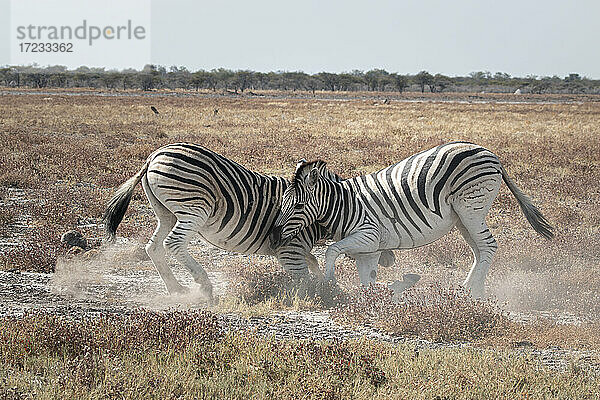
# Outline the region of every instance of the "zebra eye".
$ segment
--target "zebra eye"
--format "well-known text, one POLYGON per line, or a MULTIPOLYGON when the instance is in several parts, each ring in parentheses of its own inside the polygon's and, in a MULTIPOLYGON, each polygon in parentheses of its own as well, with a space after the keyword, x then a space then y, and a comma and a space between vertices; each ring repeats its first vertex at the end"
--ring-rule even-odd
POLYGON ((299 210, 303 209, 305 204, 303 203, 299 203, 295 204, 294 208, 297 210, 299 210))

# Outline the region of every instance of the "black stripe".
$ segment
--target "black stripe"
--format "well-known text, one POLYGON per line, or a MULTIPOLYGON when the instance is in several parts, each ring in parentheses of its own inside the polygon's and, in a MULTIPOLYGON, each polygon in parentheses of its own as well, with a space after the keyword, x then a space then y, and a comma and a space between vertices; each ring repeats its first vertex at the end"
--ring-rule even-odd
MULTIPOLYGON (((224 217, 218 230, 221 231, 230 220, 232 218, 234 209, 233 200, 220 178, 220 174, 215 169, 215 165, 206 164, 197 159, 191 157, 180 153, 168 152, 162 152, 162 154, 175 158, 200 168, 210 169, 214 178, 214 182, 217 184, 226 203, 226 209, 224 217)), ((228 179, 232 179, 226 171, 221 170, 220 172, 226 175, 228 179)), ((210 152, 206 155, 214 161, 216 157, 211 157, 210 152)))
POLYGON ((177 215, 188 215, 197 217, 199 215, 186 211, 181 210, 177 210, 173 212, 173 213, 177 215))
MULTIPOLYGON (((395 199, 401 210, 403 214, 414 227, 420 232, 422 232, 418 226, 407 211, 404 205, 400 195, 396 190, 393 181, 391 177, 392 172, 395 166, 391 166, 386 171, 386 180, 391 192, 393 193, 395 199)), ((397 220, 405 231, 407 232, 414 244, 414 238, 411 232, 403 222, 400 216, 398 214, 397 220)))
MULTIPOLYGON (((263 237, 259 244, 258 248, 262 247, 269 236, 268 234, 271 230, 273 221, 269 221, 273 213, 273 208, 278 207, 281 200, 276 201, 278 202, 269 201, 268 204, 267 209, 262 220, 259 225, 259 228, 255 236, 255 238, 248 248, 249 249, 257 243, 261 236, 263 237), (269 227, 266 223, 270 223, 269 227)), ((272 198, 276 196, 278 192, 278 180, 274 178, 269 181, 271 184, 271 188, 270 192, 272 198)), ((256 226, 254 223, 252 226, 256 226)))
POLYGON ((404 194, 408 201, 411 207, 427 227, 431 229, 432 228, 421 210, 413 198, 408 181, 408 175, 413 161, 417 155, 414 155, 409 158, 405 164, 401 176, 401 186, 403 190, 404 194))
POLYGON ((194 186, 199 187, 205 190, 209 196, 212 192, 210 187, 202 183, 192 179, 182 177, 174 174, 153 169, 148 171, 148 173, 152 173, 163 176, 170 179, 183 183, 194 186))
MULTIPOLYGON (((394 220, 398 220, 404 226, 397 211, 397 206, 388 196, 386 192, 383 187, 383 183, 378 179, 378 173, 374 173, 376 174, 371 174, 379 191, 382 195, 385 201, 389 206, 394 216, 394 220)), ((391 224, 396 232, 397 236, 400 238, 401 236, 396 224, 391 224)), ((386 176, 394 168, 389 166, 386 172, 386 176)), ((392 185, 390 187, 390 191, 395 194, 396 193, 392 185)), ((389 187, 390 181, 386 179, 386 184, 387 182, 389 187)), ((417 227, 416 227, 419 231, 421 230, 417 227)), ((385 216, 385 211, 383 210, 384 214, 385 216)))
POLYGON ((355 187, 357 195, 358 194, 361 198, 363 206, 364 205, 368 208, 372 215, 377 215, 376 211, 374 209, 371 204, 367 201, 366 196, 362 191, 361 188, 356 179, 351 179, 353 180, 348 180, 347 182, 355 187))
POLYGON ((240 208, 240 213, 237 225, 234 228, 230 234, 226 239, 230 239, 238 234, 246 222, 248 217, 252 210, 252 207, 254 207, 254 214, 259 213, 262 209, 263 201, 265 196, 261 196, 260 192, 262 187, 264 186, 264 182, 261 182, 256 194, 252 191, 249 191, 246 201, 245 207, 240 208))
MULTIPOLYGON (((252 235, 260 235, 261 231, 256 229, 258 225, 258 221, 260 214, 263 209, 264 196, 259 195, 256 199, 256 207, 254 212, 252 216, 250 225, 248 228, 246 233, 240 241, 239 244, 241 245, 245 243, 252 235)), ((250 251, 249 250, 253 242, 246 248, 246 251, 250 251)), ((234 233, 229 237, 233 237, 237 232, 234 228, 234 233)), ((244 223, 247 219, 247 215, 243 217, 244 223)))
POLYGON ((455 184, 459 178, 465 174, 470 169, 473 167, 490 163, 491 164, 499 165, 500 164, 497 160, 487 159, 485 160, 484 160, 472 163, 467 166, 459 173, 454 177, 450 184, 451 186, 455 184))
POLYGON ((166 185, 165 185, 160 184, 156 186, 159 188, 171 190, 182 191, 188 193, 191 191, 189 189, 178 186, 166 185))
MULTIPOLYGON (((341 221, 342 217, 342 210, 348 206, 347 204, 343 203, 344 199, 344 190, 337 185, 332 185, 335 191, 335 195, 329 195, 329 198, 323 199, 333 204, 334 210, 332 214, 333 219, 329 220, 328 226, 332 227, 332 230, 339 232, 344 234, 342 225, 343 221, 341 221)), ((323 195, 327 195, 324 192, 323 195)))
MULTIPOLYGON (((359 176, 365 186, 365 189, 371 193, 371 197, 376 204, 379 209, 380 209, 383 216, 391 220, 392 218, 387 213, 383 205, 379 199, 368 185, 367 176, 359 176)), ((371 174, 376 184, 379 188, 379 182, 373 174, 371 174)), ((407 232, 411 238, 413 238, 411 232, 407 230, 407 232)), ((401 236, 394 226, 399 238, 401 238, 401 236)), ((376 216, 379 214, 373 211, 373 215, 376 216)), ((365 201, 365 205, 369 203, 368 201, 365 201)), ((405 227, 400 220, 399 220, 403 227, 405 227)))
MULTIPOLYGON (((346 187, 342 188, 343 199, 343 203, 342 207, 343 211, 342 225, 342 229, 345 233, 347 227, 349 228, 350 211, 351 207, 354 211, 360 211, 355 208, 356 206, 349 195, 349 191, 346 187)), ((356 215, 353 211, 352 216, 356 215)))
POLYGON ((340 195, 337 185, 332 184, 324 185, 324 191, 318 195, 325 197, 329 197, 323 199, 327 205, 325 212, 322 217, 318 221, 331 227, 332 231, 336 231, 337 226, 333 225, 332 221, 336 207, 337 200, 340 195))
POLYGON ((436 158, 443 146, 438 146, 432 154, 428 156, 419 173, 418 179, 417 181, 419 197, 423 205, 428 209, 429 209, 426 193, 426 178, 428 173, 436 158))
POLYGON ((481 173, 475 176, 469 178, 464 181, 456 188, 449 195, 453 195, 465 185, 475 180, 484 176, 499 174, 501 173, 495 169, 494 171, 490 171, 481 173))
MULTIPOLYGON (((434 204, 434 213, 441 217, 440 200, 440 194, 442 189, 447 181, 451 175, 462 161, 467 158, 472 156, 482 151, 486 151, 487 150, 479 146, 478 148, 468 150, 464 150, 459 153, 452 159, 447 167, 446 166, 445 172, 441 179, 436 183, 433 194, 434 204)), ((448 154, 447 152, 445 156, 448 154)))

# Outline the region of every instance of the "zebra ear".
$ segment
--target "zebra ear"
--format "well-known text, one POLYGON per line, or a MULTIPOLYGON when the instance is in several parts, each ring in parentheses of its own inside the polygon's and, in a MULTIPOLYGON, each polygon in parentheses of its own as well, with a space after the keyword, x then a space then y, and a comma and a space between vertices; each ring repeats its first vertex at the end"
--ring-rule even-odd
POLYGON ((303 158, 301 159, 297 162, 295 170, 298 171, 299 168, 301 167, 307 162, 306 159, 303 158))
POLYGON ((307 182, 310 189, 313 189, 315 186, 317 182, 320 175, 320 173, 318 169, 313 167, 309 174, 308 181, 309 182, 307 182))

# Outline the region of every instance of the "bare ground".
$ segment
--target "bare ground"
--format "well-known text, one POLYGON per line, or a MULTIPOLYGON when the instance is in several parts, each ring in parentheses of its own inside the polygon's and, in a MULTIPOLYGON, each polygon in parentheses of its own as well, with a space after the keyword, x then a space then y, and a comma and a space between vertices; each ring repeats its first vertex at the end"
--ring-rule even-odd
MULTIPOLYGON (((189 310, 207 307, 195 289, 195 285, 189 273, 179 266, 171 264, 177 278, 191 290, 186 295, 168 295, 160 278, 149 260, 140 260, 140 244, 121 239, 118 244, 109 249, 103 249, 88 259, 60 260, 55 273, 40 273, 13 271, 0 272, 0 316, 21 315, 25 313, 40 312, 78 319, 109 313, 128 313, 141 308, 160 311, 174 309, 189 310)), ((440 348, 471 347, 470 343, 434 343, 426 340, 393 336, 369 326, 343 326, 332 320, 328 310, 315 311, 280 311, 263 315, 243 316, 238 313, 219 313, 219 321, 225 331, 249 330, 261 335, 282 339, 313 339, 331 341, 362 338, 393 343, 408 343, 414 346, 416 353, 422 348, 440 348)), ((600 372, 600 352, 592 350, 567 349, 556 347, 542 349, 534 348, 528 343, 514 343, 515 353, 537 359, 542 366, 562 370, 574 364, 600 372)), ((192 248, 193 254, 206 265, 210 265, 209 275, 215 287, 215 295, 222 298, 227 295, 229 281, 227 273, 219 270, 219 265, 231 262, 232 258, 244 259, 248 257, 226 252, 198 242, 192 248)), ((514 313, 513 317, 520 320, 534 319, 538 313, 514 313)), ((558 318, 564 323, 578 323, 576 319, 553 315, 548 312, 544 315, 558 318)), ((324 251, 322 247, 315 250, 320 259, 324 251)))

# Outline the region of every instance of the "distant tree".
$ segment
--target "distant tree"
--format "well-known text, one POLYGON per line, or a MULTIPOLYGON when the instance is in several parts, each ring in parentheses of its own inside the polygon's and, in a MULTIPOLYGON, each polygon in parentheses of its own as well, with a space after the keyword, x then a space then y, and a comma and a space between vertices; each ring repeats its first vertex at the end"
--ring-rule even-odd
POLYGON ((251 86, 253 81, 253 72, 248 70, 241 70, 234 73, 232 77, 232 83, 235 91, 237 92, 238 90, 243 93, 245 89, 251 86))
POLYGON ((349 91, 353 89, 356 85, 358 85, 363 82, 361 78, 349 73, 342 73, 338 75, 338 80, 339 90, 345 91, 349 91))
POLYGON ((137 73, 125 72, 122 73, 123 76, 122 79, 122 86, 123 90, 134 88, 136 85, 136 77, 137 73))
POLYGON ((293 72, 285 72, 281 74, 282 83, 285 88, 290 89, 294 91, 301 89, 304 85, 304 81, 308 78, 308 75, 303 72, 295 71, 293 72))
POLYGON ((217 69, 212 69, 211 73, 216 81, 215 84, 215 89, 219 84, 222 88, 227 89, 232 86, 234 74, 231 70, 221 68, 217 69))
POLYGON ((339 84, 337 74, 330 73, 324 72, 320 72, 317 76, 323 83, 326 89, 331 91, 335 91, 339 84))
POLYGON ((101 75, 100 80, 102 81, 106 88, 112 89, 116 88, 119 84, 122 78, 122 74, 118 72, 109 72, 101 75))
POLYGON ((149 73, 143 73, 139 75, 139 80, 140 88, 145 91, 146 91, 150 90, 154 88, 154 82, 153 75, 149 73))
POLYGON ((32 87, 37 88, 44 88, 47 86, 49 79, 49 74, 42 72, 30 72, 23 74, 23 81, 32 87))
POLYGON ((367 85, 369 91, 373 91, 377 89, 378 85, 379 75, 376 70, 369 70, 371 71, 367 71, 364 75, 364 80, 367 85))
POLYGON ((572 73, 570 74, 564 78, 564 81, 567 82, 572 82, 581 81, 582 79, 579 74, 575 73, 572 73))
POLYGON ((323 85, 323 83, 318 77, 314 76, 308 76, 305 80, 303 85, 304 85, 305 90, 311 91, 314 97, 314 95, 316 90, 321 88, 323 85))
POLYGON ((386 70, 382 69, 372 69, 374 70, 367 71, 364 75, 364 80, 367 85, 369 90, 373 91, 375 90, 384 91, 386 85, 392 83, 392 79, 390 78, 389 74, 386 70))
POLYGON ((557 76, 540 78, 534 75, 523 77, 514 77, 502 72, 477 71, 465 76, 449 77, 439 74, 433 76, 425 70, 412 77, 403 76, 380 69, 375 69, 365 72, 358 70, 336 74, 324 72, 310 75, 300 71, 281 71, 264 73, 244 70, 234 72, 223 68, 192 73, 184 67, 148 64, 140 71, 129 69, 119 71, 107 71, 101 67, 93 67, 81 66, 73 70, 68 70, 65 66, 57 65, 44 67, 34 64, 26 66, 16 66, 0 68, 0 85, 14 86, 27 85, 33 87, 98 87, 131 89, 136 87, 145 90, 156 88, 185 89, 192 87, 196 89, 207 88, 214 90, 219 87, 243 92, 249 88, 292 90, 304 89, 310 91, 314 94, 316 90, 338 90, 353 91, 357 90, 402 91, 411 83, 418 84, 423 93, 427 85, 431 92, 441 92, 452 86, 460 91, 477 90, 488 87, 493 91, 513 92, 517 87, 533 93, 586 93, 600 93, 600 80, 593 80, 573 73, 561 79, 557 76))
POLYGON ((414 80, 415 84, 419 85, 421 89, 421 92, 424 93, 425 89, 425 85, 431 86, 433 83, 434 78, 429 72, 425 71, 420 71, 414 78, 414 80))
POLYGON ((530 87, 531 92, 536 94, 540 94, 544 92, 550 88, 551 86, 551 78, 547 77, 546 77, 539 80, 535 80, 530 87))
POLYGON ((569 93, 581 93, 585 92, 585 86, 583 80, 579 74, 575 73, 572 73, 567 76, 564 79, 565 86, 569 93))
POLYGON ((254 82, 257 87, 261 89, 265 89, 267 87, 268 83, 268 75, 262 72, 255 72, 254 75, 254 82))
POLYGON ((491 72, 487 71, 475 71, 477 72, 473 72, 469 73, 469 77, 470 77, 478 82, 480 82, 480 81, 492 78, 491 72))
POLYGON ((188 89, 191 84, 191 74, 184 65, 179 67, 175 66, 170 66, 165 78, 167 86, 172 89, 179 88, 188 89))
POLYGON ((55 87, 66 87, 68 81, 68 77, 67 73, 63 72, 55 72, 50 75, 49 85, 55 87))
POLYGON ((496 72, 493 77, 494 79, 501 80, 509 80, 511 77, 511 75, 507 73, 500 72, 496 72))
POLYGON ((81 66, 74 70, 74 72, 84 73, 88 73, 92 72, 89 67, 85 66, 81 66))
POLYGON ((409 86, 408 79, 406 76, 395 73, 391 73, 390 77, 393 83, 393 85, 396 90, 397 91, 401 93, 409 86))
POLYGON ((429 84, 430 90, 432 93, 435 92, 441 92, 450 85, 452 84, 452 80, 448 77, 440 74, 436 74, 433 78, 433 80, 431 84, 429 84))
POLYGON ((8 86, 11 84, 12 80, 12 69, 8 67, 4 67, 6 68, 0 68, 0 79, 3 83, 4 86, 8 86))
POLYGON ((211 75, 209 72, 203 70, 199 70, 199 71, 194 72, 191 77, 190 83, 195 89, 197 91, 201 88, 205 87, 207 84, 211 75))
POLYGON ((89 86, 89 72, 85 72, 76 70, 73 74, 74 85, 78 87, 85 87, 89 86))

